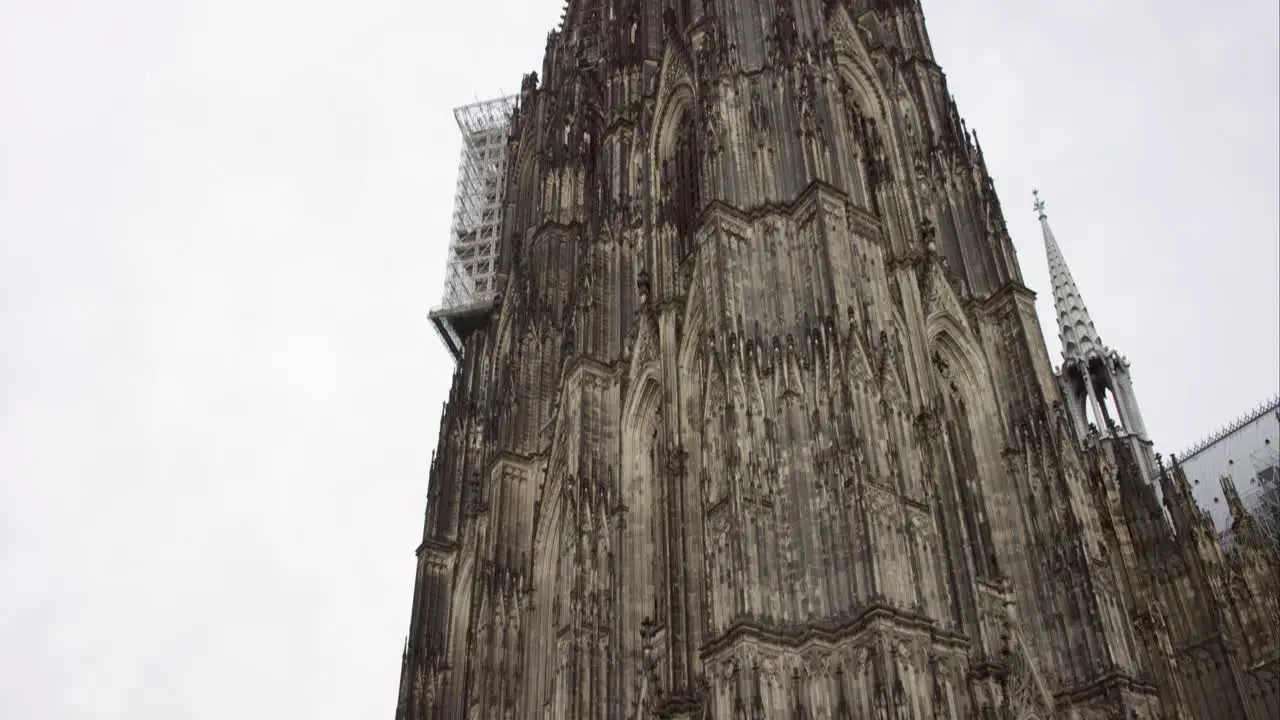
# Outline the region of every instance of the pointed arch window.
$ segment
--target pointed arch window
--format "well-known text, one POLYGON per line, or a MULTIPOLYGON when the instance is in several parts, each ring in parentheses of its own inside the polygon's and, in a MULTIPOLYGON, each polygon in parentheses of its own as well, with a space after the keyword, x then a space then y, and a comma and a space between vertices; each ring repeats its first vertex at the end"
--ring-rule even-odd
POLYGON ((665 199, 664 206, 666 210, 662 219, 672 225, 676 232, 678 258, 682 261, 692 252, 694 245, 693 239, 701 206, 700 163, 697 141, 697 133, 691 112, 685 112, 678 123, 670 156, 663 164, 665 199))
POLYGON ((962 394, 954 384, 949 384, 943 398, 946 411, 946 442, 961 503, 964 520, 969 532, 969 547, 972 561, 980 577, 991 579, 997 575, 996 560, 989 522, 984 510, 975 440, 972 430, 971 419, 967 406, 962 394))

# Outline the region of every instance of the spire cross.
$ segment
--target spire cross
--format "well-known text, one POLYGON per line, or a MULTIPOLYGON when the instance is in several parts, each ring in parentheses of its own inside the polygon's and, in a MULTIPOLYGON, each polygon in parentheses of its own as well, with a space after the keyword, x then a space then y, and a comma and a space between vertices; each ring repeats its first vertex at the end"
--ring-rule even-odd
POLYGON ((1046 219, 1045 210, 1045 202, 1040 197, 1038 189, 1033 189, 1033 196, 1035 197, 1034 210, 1038 213, 1039 219, 1043 220, 1046 219))

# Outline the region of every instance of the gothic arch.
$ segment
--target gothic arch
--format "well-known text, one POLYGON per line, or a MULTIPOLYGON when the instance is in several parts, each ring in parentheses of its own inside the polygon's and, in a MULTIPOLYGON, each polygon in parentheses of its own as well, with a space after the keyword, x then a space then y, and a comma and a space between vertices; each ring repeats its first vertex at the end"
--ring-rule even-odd
POLYGON ((723 436, 724 428, 723 422, 727 405, 727 379, 715 348, 704 353, 703 384, 699 399, 700 405, 698 414, 690 417, 691 422, 700 423, 701 431, 697 440, 700 466, 705 474, 699 481, 703 495, 703 509, 708 510, 721 499, 728 482, 727 473, 722 454, 727 441, 723 436))
POLYGON ((706 312, 703 287, 696 275, 690 285, 683 316, 682 327, 682 335, 679 341, 679 357, 682 377, 690 370, 695 370, 701 368, 693 368, 690 363, 697 355, 697 351, 702 344, 706 312))
POLYGON ((627 445, 635 419, 641 417, 641 413, 650 403, 654 403, 655 410, 660 407, 661 387, 659 365, 655 358, 633 369, 631 382, 626 394, 622 410, 622 428, 621 432, 624 457, 627 450, 627 445))
POLYGON ((636 320, 631 349, 630 366, 628 374, 626 402, 634 399, 632 391, 643 386, 642 381, 645 375, 651 373, 656 377, 658 373, 660 350, 660 337, 656 320, 651 313, 641 312, 636 320))
POLYGON ((900 151, 903 146, 898 131, 898 123, 894 121, 893 103, 876 70, 866 43, 858 26, 850 16, 843 4, 835 9, 829 23, 831 36, 835 46, 837 70, 841 78, 849 83, 861 108, 877 124, 877 130, 883 134, 883 146, 894 176, 899 178, 912 177, 900 151))
POLYGON ((656 158, 658 152, 665 144, 669 146, 672 141, 675 127, 672 120, 684 111, 693 111, 695 93, 692 72, 686 56, 680 49, 668 43, 659 72, 658 93, 659 100, 655 108, 654 119, 649 152, 651 158, 656 158))
POLYGON ((844 7, 838 7, 831 21, 830 30, 837 55, 837 69, 852 85, 864 110, 882 120, 890 117, 889 111, 892 106, 888 94, 880 81, 865 43, 857 26, 844 7))
POLYGON ((663 62, 647 157, 650 194, 650 220, 652 227, 658 228, 669 222, 675 229, 675 237, 663 237, 664 233, 655 233, 649 253, 657 287, 679 287, 675 281, 682 263, 696 248, 696 231, 701 208, 702 161, 698 146, 699 134, 696 130, 696 93, 689 64, 681 49, 669 44, 663 62))
POLYGON ((680 53, 669 47, 665 54, 658 91, 659 100, 655 108, 648 152, 649 175, 655 196, 661 191, 660 171, 662 159, 675 145, 681 121, 686 117, 691 117, 695 110, 695 89, 691 74, 684 61, 677 59, 680 53))
MULTIPOLYGON (((551 470, 546 472, 545 478, 538 490, 538 505, 534 513, 531 546, 532 558, 535 563, 550 539, 554 538, 553 528, 559 524, 563 513, 559 499, 564 487, 564 473, 558 470, 551 470)), ((553 455, 558 454, 553 447, 553 455)))
POLYGON ((955 478, 956 488, 970 536, 970 545, 974 550, 973 561, 980 574, 992 576, 997 572, 996 548, 1000 546, 992 530, 1004 525, 990 517, 993 507, 988 499, 1003 492, 1001 450, 996 441, 1001 428, 993 421, 996 411, 985 362, 958 322, 949 315, 942 314, 931 319, 927 327, 928 347, 934 363, 942 420, 946 429, 948 458, 958 474, 955 478))
POLYGON ((655 511, 659 501, 656 450, 661 422, 660 415, 662 393, 655 364, 646 368, 629 395, 624 407, 621 428, 621 450, 622 466, 619 501, 625 512, 619 525, 615 556, 618 599, 617 647, 620 655, 622 697, 616 699, 625 708, 632 698, 633 683, 640 679, 642 646, 641 629, 645 619, 657 620, 657 520, 655 511))
MULTIPOLYGON (((540 211, 543 199, 537 149, 540 144, 529 142, 521 142, 513 159, 515 164, 508 176, 515 178, 514 194, 509 193, 513 188, 507 188, 508 197, 535 197, 535 202, 531 204, 524 204, 526 208, 525 212, 512 218, 513 222, 508 223, 519 245, 522 247, 528 228, 533 225, 532 220, 540 211)), ((536 119, 535 115, 523 121, 527 122, 536 119)), ((527 128, 526 133, 536 128, 527 128)))
POLYGON ((502 294, 500 299, 501 303, 497 309, 497 321, 493 357, 510 357, 517 343, 516 334, 514 326, 517 304, 523 301, 512 297, 512 287, 515 283, 509 280, 507 284, 499 289, 502 294))
POLYGON ((922 114, 917 107, 915 98, 911 95, 904 95, 898 99, 897 104, 903 134, 905 135, 909 145, 921 144, 921 137, 925 130, 922 120, 922 114))
POLYGON ((969 395, 975 399, 990 398, 991 394, 987 365, 982 355, 970 338, 970 333, 963 321, 957 319, 947 312, 943 311, 931 315, 927 320, 926 335, 931 353, 936 353, 949 362, 954 374, 964 384, 969 395))
POLYGON ((700 453, 702 441, 701 433, 693 425, 701 421, 705 399, 703 390, 706 386, 707 369, 704 333, 706 312, 702 284, 695 275, 689 289, 684 316, 681 326, 681 336, 678 341, 677 370, 676 382, 681 390, 678 394, 681 399, 678 420, 681 439, 690 453, 700 453))
POLYGON ((556 530, 563 521, 564 512, 562 499, 566 482, 566 468, 568 460, 568 423, 557 422, 548 457, 543 470, 544 479, 539 491, 539 504, 533 518, 534 524, 532 542, 532 551, 536 577, 538 559, 547 555, 547 543, 553 541, 557 537, 556 530))
MULTIPOLYGON (((454 571, 454 595, 448 599, 450 613, 447 625, 447 641, 450 655, 454 657, 466 657, 473 618, 473 592, 475 584, 475 549, 478 542, 477 532, 468 532, 461 544, 458 554, 459 562, 454 571)), ((464 700, 460 693, 465 683, 460 682, 468 672, 468 667, 456 668, 455 680, 449 684, 449 693, 445 702, 452 704, 464 700)))

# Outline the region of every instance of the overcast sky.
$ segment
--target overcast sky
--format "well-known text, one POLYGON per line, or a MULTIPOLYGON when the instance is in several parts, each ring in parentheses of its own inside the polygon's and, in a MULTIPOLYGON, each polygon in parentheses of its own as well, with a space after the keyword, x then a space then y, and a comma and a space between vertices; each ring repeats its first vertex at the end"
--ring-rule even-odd
MULTIPOLYGON (((394 708, 429 462, 452 364, 424 317, 439 297, 458 145, 451 107, 517 89, 523 72, 536 69, 561 0, 164 1, 0 0, 0 717, 30 719, 390 718, 394 708)), ((1193 3, 1021 0, 927 3, 934 45, 969 125, 977 129, 1057 358, 1043 251, 1029 190, 1041 187, 1060 243, 1105 341, 1130 356, 1147 424, 1164 451, 1181 449, 1278 391, 1280 370, 1280 79, 1276 0, 1223 0, 1210 12, 1193 3)))

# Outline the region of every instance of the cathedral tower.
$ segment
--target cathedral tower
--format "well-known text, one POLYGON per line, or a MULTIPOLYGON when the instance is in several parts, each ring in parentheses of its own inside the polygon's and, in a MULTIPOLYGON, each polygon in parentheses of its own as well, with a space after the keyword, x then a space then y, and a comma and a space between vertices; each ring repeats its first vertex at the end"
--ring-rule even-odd
POLYGON ((1047 220, 1044 202, 1035 190, 1035 209, 1041 222, 1064 360, 1058 379, 1080 445, 1095 474, 1094 493, 1106 531, 1112 560, 1121 570, 1127 603, 1151 677, 1161 691, 1163 712, 1170 717, 1220 718, 1280 717, 1280 606, 1280 568, 1269 559, 1267 542, 1256 534, 1252 518, 1244 509, 1230 477, 1220 479, 1232 516, 1246 541, 1229 552, 1224 551, 1208 513, 1197 505, 1191 486, 1175 458, 1168 469, 1153 451, 1133 390, 1129 362, 1102 342, 1047 220))
MULTIPOLYGON (((1135 581, 1146 536, 1128 532, 1131 517, 1154 523, 1160 510, 1115 490, 1118 463, 1085 447, 1083 398, 1120 397, 1126 381, 1088 324, 1072 340, 1080 355, 1064 399, 977 140, 960 117, 932 51, 917 0, 568 0, 562 26, 549 35, 541 75, 527 75, 511 120, 493 298, 453 324, 459 358, 433 464, 397 713, 399 720, 665 718, 764 719, 1157 718, 1183 701, 1160 684, 1178 660, 1161 654, 1173 634, 1135 630, 1135 581)), ((1140 418, 1126 407, 1116 433, 1145 439, 1140 418)))

